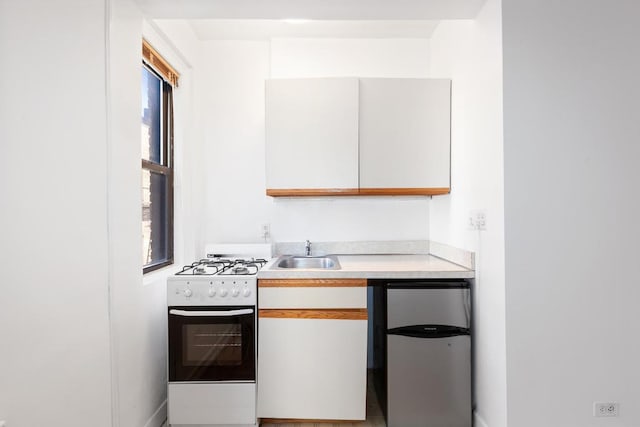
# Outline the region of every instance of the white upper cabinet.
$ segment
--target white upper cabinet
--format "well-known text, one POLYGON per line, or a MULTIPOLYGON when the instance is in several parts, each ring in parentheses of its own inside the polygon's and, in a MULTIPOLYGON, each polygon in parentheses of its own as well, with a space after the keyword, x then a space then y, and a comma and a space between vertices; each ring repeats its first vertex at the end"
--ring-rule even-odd
POLYGON ((359 151, 359 165, 360 187, 364 189, 371 188, 399 189, 404 188, 450 188, 450 103, 451 81, 444 79, 406 79, 366 78, 360 80, 359 151))
POLYGON ((314 79, 282 79, 266 80, 266 161, 267 189, 358 189, 358 78, 316 78, 314 79))
POLYGON ((446 79, 350 78, 316 78, 312 79, 276 79, 266 81, 266 152, 267 194, 274 196, 323 195, 345 194, 352 195, 431 195, 448 193, 450 185, 450 133, 451 81, 446 79))

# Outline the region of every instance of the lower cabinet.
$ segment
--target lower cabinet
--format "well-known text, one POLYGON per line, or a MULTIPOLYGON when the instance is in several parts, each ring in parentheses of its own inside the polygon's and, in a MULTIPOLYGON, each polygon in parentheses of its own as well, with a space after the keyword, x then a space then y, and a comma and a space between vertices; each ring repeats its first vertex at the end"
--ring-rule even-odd
POLYGON ((345 309, 259 309, 258 358, 258 418, 321 420, 364 420, 366 415, 367 331, 367 308, 345 309))

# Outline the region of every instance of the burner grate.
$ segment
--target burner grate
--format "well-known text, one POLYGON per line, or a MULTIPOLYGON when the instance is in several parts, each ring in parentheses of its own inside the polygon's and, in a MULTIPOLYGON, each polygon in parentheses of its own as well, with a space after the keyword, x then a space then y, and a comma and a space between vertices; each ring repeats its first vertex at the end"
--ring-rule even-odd
POLYGON ((256 275, 260 268, 265 265, 267 261, 261 258, 258 259, 252 258, 250 259, 235 259, 233 263, 223 269, 219 274, 222 275, 256 275))
POLYGON ((256 275, 259 270, 268 262, 265 258, 238 259, 214 258, 205 258, 183 267, 176 275, 256 275))

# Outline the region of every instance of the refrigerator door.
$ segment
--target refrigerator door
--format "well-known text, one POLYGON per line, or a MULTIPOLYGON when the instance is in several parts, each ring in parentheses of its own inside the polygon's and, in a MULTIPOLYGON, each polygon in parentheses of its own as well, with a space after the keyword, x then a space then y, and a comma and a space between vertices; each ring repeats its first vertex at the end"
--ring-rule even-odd
POLYGON ((456 326, 468 328, 470 323, 470 295, 468 287, 455 287, 451 286, 443 287, 428 287, 412 286, 398 287, 394 285, 388 285, 387 294, 387 328, 394 328, 419 324, 435 324, 456 326))
POLYGON ((418 338, 410 336, 389 334, 387 350, 387 427, 472 427, 471 386, 470 335, 454 335, 443 338, 418 338))

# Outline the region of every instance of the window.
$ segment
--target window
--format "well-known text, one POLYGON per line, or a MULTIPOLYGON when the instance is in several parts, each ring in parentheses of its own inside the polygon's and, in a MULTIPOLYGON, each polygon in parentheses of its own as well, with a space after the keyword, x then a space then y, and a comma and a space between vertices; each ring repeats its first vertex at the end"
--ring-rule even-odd
POLYGON ((142 166, 142 210, 143 272, 146 273, 173 263, 173 96, 173 86, 177 81, 172 82, 160 72, 150 64, 157 56, 150 59, 143 55, 145 60, 142 67, 141 140, 142 166))

